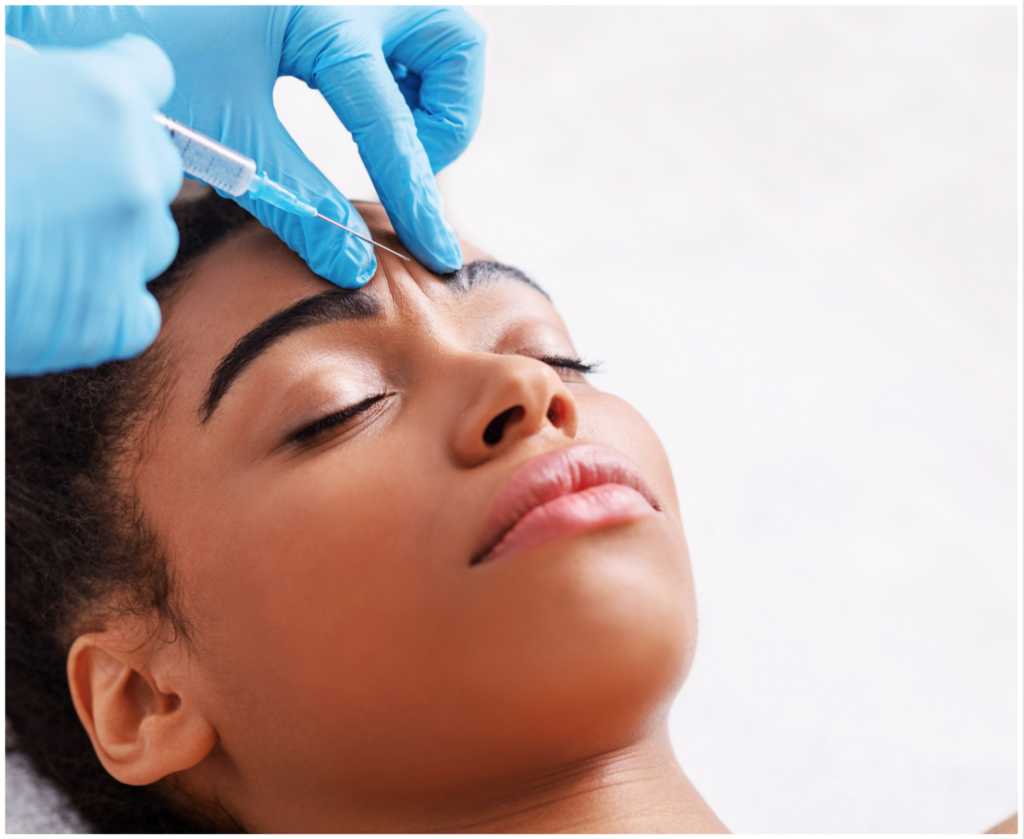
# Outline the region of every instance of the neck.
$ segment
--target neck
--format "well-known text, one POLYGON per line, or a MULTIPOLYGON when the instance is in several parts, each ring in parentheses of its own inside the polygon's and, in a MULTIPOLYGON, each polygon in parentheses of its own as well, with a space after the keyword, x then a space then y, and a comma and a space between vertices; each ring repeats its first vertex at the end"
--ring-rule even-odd
POLYGON ((638 744, 587 760, 535 781, 528 787, 507 790, 497 799, 463 812, 449 829, 453 831, 484 833, 723 833, 729 832, 696 790, 676 761, 669 742, 667 729, 638 744))
POLYGON ((346 832, 525 833, 729 833, 685 775, 671 749, 666 724, 662 724, 640 742, 568 765, 521 783, 502 783, 492 793, 478 788, 455 800, 445 801, 405 798, 382 807, 380 801, 346 799, 339 811, 318 809, 315 805, 290 795, 286 806, 273 794, 264 800, 274 818, 265 821, 266 812, 246 812, 247 827, 258 832, 297 828, 303 832, 333 832, 340 828, 346 832))

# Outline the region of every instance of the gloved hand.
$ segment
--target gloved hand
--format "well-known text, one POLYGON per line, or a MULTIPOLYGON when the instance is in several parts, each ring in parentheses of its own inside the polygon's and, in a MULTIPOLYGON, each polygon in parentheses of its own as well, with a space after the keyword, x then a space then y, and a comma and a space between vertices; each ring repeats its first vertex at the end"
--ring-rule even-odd
MULTIPOLYGON (((478 25, 461 10, 420 7, 237 6, 115 7, 7 7, 7 33, 35 45, 85 46, 131 31, 152 38, 169 54, 178 83, 164 113, 255 159, 259 168, 329 216, 367 235, 368 230, 356 211, 303 154, 278 119, 271 94, 278 75, 293 75, 320 90, 355 140, 380 199, 404 245, 423 265, 442 274, 462 267, 461 249, 442 213, 442 202, 433 175, 463 152, 478 124, 482 97, 484 35, 478 25)), ((242 195, 237 201, 272 229, 320 275, 346 288, 362 285, 374 274, 376 260, 369 246, 319 219, 300 217, 242 195)))
POLYGON ((144 284, 172 262, 178 246, 178 233, 168 208, 182 182, 181 158, 165 130, 153 120, 152 113, 164 103, 174 87, 173 67, 151 40, 129 36, 89 50, 49 50, 39 55, 8 44, 6 57, 6 372, 15 375, 37 374, 135 356, 153 341, 160 327, 160 308, 144 284))

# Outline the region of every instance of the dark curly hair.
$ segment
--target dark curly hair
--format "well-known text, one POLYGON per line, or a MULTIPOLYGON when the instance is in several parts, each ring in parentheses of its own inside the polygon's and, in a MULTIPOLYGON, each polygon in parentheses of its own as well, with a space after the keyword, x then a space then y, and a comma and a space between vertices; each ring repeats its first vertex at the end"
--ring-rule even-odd
MULTIPOLYGON (((8 750, 25 754, 40 774, 55 781, 83 817, 97 832, 213 832, 225 827, 179 803, 162 783, 140 787, 121 784, 105 772, 75 711, 66 677, 67 651, 76 636, 100 627, 110 612, 157 616, 162 629, 188 644, 191 640, 188 613, 177 601, 173 575, 130 490, 115 478, 115 470, 135 454, 130 448, 132 432, 154 408, 171 369, 159 351, 153 347, 135 359, 38 377, 6 379, 6 707, 9 726, 8 750)), ((189 264, 227 234, 254 218, 235 203, 207 190, 189 202, 180 200, 171 208, 180 233, 179 251, 169 270, 148 284, 166 315, 174 291, 189 273, 189 264)))

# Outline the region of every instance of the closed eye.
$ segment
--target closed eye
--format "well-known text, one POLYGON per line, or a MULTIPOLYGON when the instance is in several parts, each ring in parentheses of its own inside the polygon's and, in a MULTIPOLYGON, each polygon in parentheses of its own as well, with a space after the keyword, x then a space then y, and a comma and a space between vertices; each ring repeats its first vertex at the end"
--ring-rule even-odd
POLYGON ((320 434, 332 428, 340 427, 345 425, 383 399, 391 394, 387 392, 381 392, 319 420, 296 434, 292 439, 292 443, 301 443, 308 442, 320 434))
MULTIPOLYGON (((323 418, 300 431, 291 439, 294 444, 308 443, 327 430, 344 426, 392 393, 381 392, 323 418)), ((537 359, 557 369, 567 370, 583 374, 593 373, 600 366, 600 362, 588 363, 577 357, 565 356, 542 356, 537 359)))
POLYGON ((539 360, 557 369, 569 370, 584 374, 595 372, 602 362, 598 362, 588 363, 577 357, 563 356, 541 356, 539 360))

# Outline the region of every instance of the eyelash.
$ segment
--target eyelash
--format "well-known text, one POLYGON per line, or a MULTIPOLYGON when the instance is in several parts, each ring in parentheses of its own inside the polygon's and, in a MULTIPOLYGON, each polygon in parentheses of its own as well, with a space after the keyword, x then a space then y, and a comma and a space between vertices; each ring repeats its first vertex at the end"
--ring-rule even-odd
MULTIPOLYGON (((317 421, 294 436, 293 442, 299 444, 307 442, 333 427, 345 424, 372 407, 375 404, 392 394, 388 392, 380 392, 344 409, 317 421)), ((601 362, 588 363, 579 358, 564 356, 541 356, 538 360, 554 368, 586 374, 594 372, 601 362)))
POLYGON ((555 368, 569 370, 583 374, 595 372, 600 365, 600 362, 588 363, 577 357, 561 356, 544 356, 537 359, 555 368))
POLYGON ((333 427, 346 424, 357 416, 370 408, 375 404, 391 394, 387 392, 382 392, 371 396, 355 404, 315 422, 295 435, 292 442, 303 443, 333 427))

